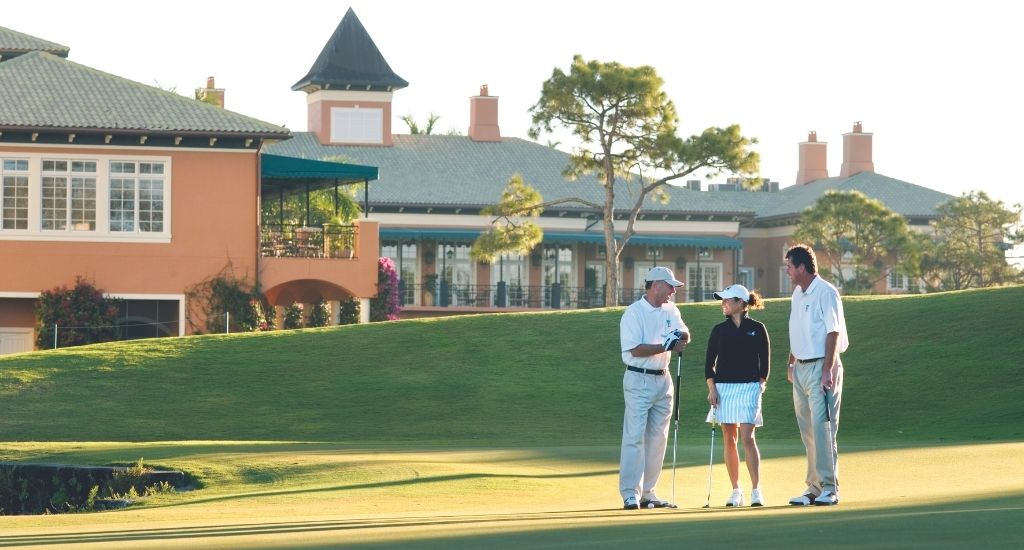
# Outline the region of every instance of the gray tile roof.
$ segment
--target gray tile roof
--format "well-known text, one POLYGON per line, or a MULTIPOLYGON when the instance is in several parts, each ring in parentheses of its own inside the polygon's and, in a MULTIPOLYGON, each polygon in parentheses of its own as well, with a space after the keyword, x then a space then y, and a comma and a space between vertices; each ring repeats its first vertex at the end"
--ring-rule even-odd
POLYGON ((80 129, 249 135, 283 138, 290 134, 285 128, 216 107, 182 96, 96 70, 44 52, 34 51, 0 63, 0 129, 80 129))
POLYGON ((351 8, 349 8, 342 20, 324 47, 308 73, 293 86, 293 90, 314 91, 321 88, 341 89, 378 90, 390 91, 408 86, 408 82, 395 74, 351 8))
POLYGON ((70 49, 66 46, 45 40, 10 29, 4 27, 0 27, 0 60, 4 60, 32 51, 44 51, 62 57, 67 57, 69 53, 70 49))
POLYGON ((880 200, 891 210, 906 217, 920 217, 929 218, 937 216, 936 207, 955 197, 941 192, 873 172, 862 172, 852 176, 821 179, 804 185, 795 185, 782 189, 773 200, 757 210, 758 218, 775 218, 799 215, 807 208, 812 206, 827 190, 848 191, 859 191, 872 198, 880 200))
MULTIPOLYGON (((501 142, 475 142, 466 136, 430 135, 395 135, 393 147, 323 146, 313 133, 295 133, 293 139, 268 146, 264 150, 271 154, 323 160, 328 159, 379 167, 379 181, 372 187, 373 203, 412 206, 417 205, 478 207, 496 203, 512 174, 518 173, 548 201, 568 197, 580 197, 598 204, 603 204, 603 189, 595 176, 587 176, 569 182, 561 175, 568 164, 569 155, 556 149, 518 138, 503 138, 501 142)), ((752 210, 727 200, 724 193, 699 192, 672 186, 668 204, 648 200, 645 212, 683 214, 690 213, 753 216, 752 210)), ((636 199, 621 186, 616 194, 616 209, 627 212, 636 199)), ((578 205, 568 204, 552 208, 582 208, 578 205)))
MULTIPOLYGON (((429 135, 395 135, 393 147, 324 146, 313 133, 295 133, 293 139, 265 147, 268 153, 305 158, 335 160, 378 167, 380 176, 372 191, 374 203, 397 206, 478 207, 495 203, 509 178, 517 172, 548 201, 568 197, 580 197, 599 204, 603 203, 603 189, 595 176, 585 176, 576 181, 566 181, 561 174, 568 164, 569 154, 520 138, 505 138, 500 142, 475 142, 465 136, 429 135)), ((791 186, 775 192, 723 191, 696 191, 674 186, 670 188, 670 199, 667 205, 651 200, 644 206, 647 213, 734 215, 757 221, 795 217, 814 204, 827 190, 858 191, 882 201, 888 208, 906 217, 936 217, 936 206, 951 199, 950 195, 876 173, 865 172, 844 178, 828 178, 800 186, 791 186)), ((617 188, 616 209, 624 212, 631 208, 634 200, 625 185, 617 188)), ((581 207, 569 204, 554 209, 581 207)))

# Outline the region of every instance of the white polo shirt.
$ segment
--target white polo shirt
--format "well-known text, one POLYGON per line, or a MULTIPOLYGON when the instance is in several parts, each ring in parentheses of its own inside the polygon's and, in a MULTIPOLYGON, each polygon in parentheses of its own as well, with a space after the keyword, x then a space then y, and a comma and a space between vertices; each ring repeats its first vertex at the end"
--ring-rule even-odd
POLYGON ((804 360, 825 357, 826 334, 838 331, 837 353, 845 352, 849 344, 842 302, 838 290, 831 284, 817 275, 804 292, 798 285, 794 290, 792 297, 791 312, 789 323, 790 351, 797 359, 804 360))
POLYGON ((620 336, 622 361, 627 365, 650 370, 663 370, 669 367, 671 353, 663 353, 647 357, 634 357, 630 351, 640 344, 652 344, 663 345, 666 338, 673 330, 689 331, 683 322, 677 306, 674 302, 668 302, 659 307, 652 306, 644 296, 626 308, 620 321, 620 336))

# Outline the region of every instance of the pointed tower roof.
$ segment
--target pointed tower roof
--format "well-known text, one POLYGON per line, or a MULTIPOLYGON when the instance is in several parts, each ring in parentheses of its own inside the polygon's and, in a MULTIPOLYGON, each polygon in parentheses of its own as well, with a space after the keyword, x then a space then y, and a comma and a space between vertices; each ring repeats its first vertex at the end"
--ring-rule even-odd
POLYGON ((309 93, 322 89, 381 91, 392 91, 408 86, 408 82, 394 73, 351 8, 350 7, 306 76, 299 80, 291 89, 298 91, 305 91, 309 93))

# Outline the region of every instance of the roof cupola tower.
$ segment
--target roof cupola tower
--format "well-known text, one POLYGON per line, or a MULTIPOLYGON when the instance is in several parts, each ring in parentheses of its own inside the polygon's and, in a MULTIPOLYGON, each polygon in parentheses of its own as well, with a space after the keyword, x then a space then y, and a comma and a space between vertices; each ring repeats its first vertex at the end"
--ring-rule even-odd
POLYGON ((293 86, 293 90, 306 92, 308 108, 308 131, 315 133, 323 144, 367 145, 388 146, 392 145, 391 130, 391 104, 393 91, 406 87, 409 83, 394 73, 352 9, 350 7, 307 74, 293 86))

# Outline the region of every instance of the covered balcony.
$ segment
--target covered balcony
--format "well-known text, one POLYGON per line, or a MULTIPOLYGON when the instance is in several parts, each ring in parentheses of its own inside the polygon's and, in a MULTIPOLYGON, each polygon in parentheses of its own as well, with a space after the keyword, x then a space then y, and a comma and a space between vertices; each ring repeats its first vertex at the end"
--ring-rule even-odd
POLYGON ((379 230, 377 221, 358 218, 360 208, 357 201, 360 194, 363 200, 362 212, 368 211, 368 183, 377 179, 377 168, 373 167, 264 154, 261 158, 261 215, 259 253, 259 279, 269 301, 273 306, 286 306, 300 298, 303 303, 324 299, 330 302, 339 302, 353 298, 364 301, 376 295, 379 230), (361 194, 352 188, 361 185, 361 194))

